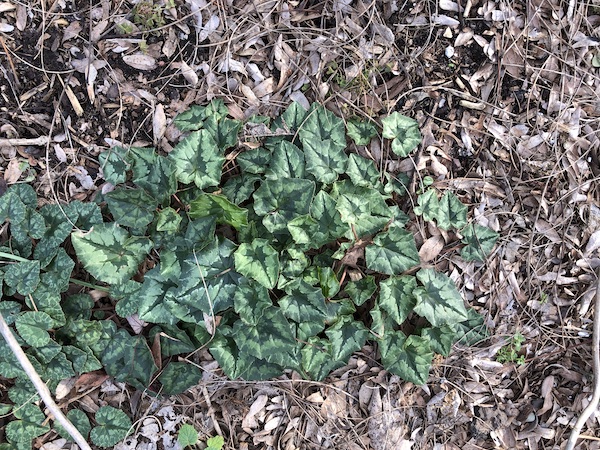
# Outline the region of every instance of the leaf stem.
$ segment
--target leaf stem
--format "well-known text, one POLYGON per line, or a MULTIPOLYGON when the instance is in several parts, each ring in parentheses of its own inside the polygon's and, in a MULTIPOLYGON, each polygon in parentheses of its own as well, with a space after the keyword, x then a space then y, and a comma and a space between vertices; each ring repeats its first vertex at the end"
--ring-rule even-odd
POLYGON ((91 448, 85 439, 77 429, 62 412, 59 407, 55 403, 47 386, 42 380, 18 343, 0 312, 0 332, 25 372, 35 387, 46 406, 54 417, 72 437, 75 443, 79 446, 81 450, 91 450, 91 448))

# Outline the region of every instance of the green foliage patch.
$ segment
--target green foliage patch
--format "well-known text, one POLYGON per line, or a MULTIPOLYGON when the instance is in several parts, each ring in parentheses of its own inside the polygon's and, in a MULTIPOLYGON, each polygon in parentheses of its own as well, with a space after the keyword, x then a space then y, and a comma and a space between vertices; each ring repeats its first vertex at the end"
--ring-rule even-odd
MULTIPOLYGON (((150 148, 116 148, 99 156, 105 177, 115 188, 94 203, 37 206, 37 196, 29 185, 12 185, 0 199, 0 221, 9 222, 9 237, 0 246, 0 281, 4 295, 0 309, 31 361, 51 389, 64 378, 103 368, 110 375, 144 390, 156 378, 157 393, 180 394, 201 379, 200 371, 186 363, 167 360, 206 345, 229 378, 268 379, 291 369, 307 378, 322 380, 369 341, 376 341, 384 368, 411 382, 425 384, 434 353, 448 354, 455 341, 474 342, 485 333, 481 317, 466 307, 453 282, 444 274, 422 265, 412 232, 406 228, 411 211, 401 211, 398 200, 406 193, 403 174, 382 173, 371 160, 347 151, 349 135, 358 145, 366 145, 378 132, 373 122, 343 121, 318 104, 307 110, 294 103, 278 119, 254 118, 272 128, 290 131, 266 137, 258 149, 232 151, 243 123, 229 118, 221 100, 204 107, 196 106, 174 120, 177 127, 188 133, 167 157, 150 148), (103 319, 89 295, 67 293, 72 282, 106 290, 118 316, 125 318, 135 315, 148 326, 140 333, 116 324, 124 321, 103 319), (165 364, 159 375, 149 346, 158 335, 165 364), (76 263, 89 274, 86 281, 69 279, 76 263)), ((445 230, 453 230, 462 236, 462 257, 481 262, 492 250, 498 234, 479 225, 467 224, 467 209, 454 194, 427 189, 418 197, 416 213, 445 230)), ((25 442, 47 431, 33 390, 4 341, 0 341, 0 376, 18 379, 7 394, 17 406, 6 434, 11 443, 25 442)), ((131 425, 124 413, 106 406, 97 412, 93 427, 75 412, 72 418, 97 446, 111 446, 126 436, 131 425)), ((416 121, 395 112, 383 121, 382 134, 397 155, 406 156, 421 142, 416 121)), ((182 429, 182 445, 192 445, 198 437, 182 429)))

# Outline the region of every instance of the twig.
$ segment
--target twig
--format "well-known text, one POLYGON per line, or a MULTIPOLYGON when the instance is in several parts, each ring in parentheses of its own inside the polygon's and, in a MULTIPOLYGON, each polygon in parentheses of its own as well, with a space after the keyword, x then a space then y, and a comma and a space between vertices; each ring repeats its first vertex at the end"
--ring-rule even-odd
POLYGON ((47 136, 42 136, 35 138, 4 138, 0 139, 0 147, 21 146, 41 146, 46 145, 50 142, 50 138, 47 136))
POLYGON ((573 450, 580 435, 581 430, 588 419, 598 406, 600 399, 600 269, 598 269, 597 274, 595 304, 592 342, 593 364, 593 375, 594 381, 592 398, 589 404, 582 412, 575 424, 572 430, 568 441, 565 450, 573 450))
POLYGON ((40 377, 16 340, 0 312, 0 332, 36 389, 46 406, 54 417, 72 437, 75 443, 79 446, 81 450, 92 450, 86 440, 70 421, 66 417, 55 403, 47 386, 40 377))

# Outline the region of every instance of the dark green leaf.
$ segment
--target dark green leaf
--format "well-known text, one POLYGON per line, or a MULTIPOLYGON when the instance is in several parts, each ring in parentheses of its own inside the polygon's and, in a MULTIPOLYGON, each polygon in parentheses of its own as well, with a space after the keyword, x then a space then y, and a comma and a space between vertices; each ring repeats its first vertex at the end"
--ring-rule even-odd
POLYGON ((22 306, 18 303, 13 301, 0 301, 0 313, 3 317, 7 325, 12 325, 18 316, 22 306))
POLYGON ((276 286, 279 273, 279 263, 278 252, 269 245, 267 239, 256 239, 249 243, 242 243, 234 254, 235 266, 236 270, 247 277, 255 280, 270 290, 276 286))
POLYGON ((51 329, 53 325, 53 321, 51 317, 44 312, 38 311, 40 312, 25 312, 20 315, 15 322, 18 332, 28 345, 35 347, 40 347, 48 344, 50 337, 47 330, 51 329))
POLYGON ((34 292, 38 285, 40 280, 40 262, 36 260, 31 261, 24 261, 8 265, 4 274, 4 281, 7 285, 16 289, 16 291, 25 296, 34 292))
POLYGON ((279 300, 279 304, 285 316, 298 323, 306 322, 314 325, 318 332, 324 329, 327 323, 333 319, 338 309, 337 305, 327 301, 319 287, 314 287, 303 281, 298 280, 292 282, 285 287, 287 295, 279 300))
POLYGON ((119 330, 108 344, 102 356, 102 361, 107 373, 118 381, 125 381, 140 389, 145 389, 148 385, 153 374, 157 369, 152 356, 144 338, 140 336, 135 337, 131 336, 124 330, 119 330))
POLYGON ((463 228, 467 223, 467 208, 452 192, 446 192, 440 200, 440 203, 436 220, 439 227, 445 230, 452 228, 457 229, 463 228))
POLYGON ((393 276, 380 283, 380 293, 378 299, 378 306, 384 311, 400 326, 412 311, 416 302, 413 291, 418 287, 414 276, 393 276))
POLYGON ((177 213, 177 211, 170 207, 168 207, 161 210, 158 214, 156 220, 156 230, 160 232, 177 232, 182 221, 182 217, 177 213))
POLYGON ((339 367, 343 366, 345 362, 337 360, 332 356, 331 342, 325 339, 321 339, 317 337, 311 337, 301 351, 302 359, 302 367, 313 380, 320 381, 324 379, 329 373, 339 367))
POLYGON ((142 189, 137 189, 117 188, 105 196, 110 211, 114 218, 115 222, 120 225, 136 229, 144 229, 154 218, 154 213, 157 207, 157 203, 142 189))
POLYGON ((151 148, 131 148, 131 154, 134 161, 133 170, 133 181, 138 187, 143 189, 157 202, 162 203, 177 191, 177 183, 174 164, 172 160, 159 155, 151 148))
POLYGON ((416 313, 424 317, 435 327, 439 327, 448 324, 453 324, 467 320, 468 316, 463 300, 451 279, 444 274, 439 273, 432 269, 420 269, 416 276, 423 285, 423 287, 417 288, 414 292, 417 302, 414 309, 416 313))
POLYGON ((467 244, 461 250, 461 257, 467 261, 478 261, 483 262, 493 249, 499 236, 500 235, 489 228, 478 225, 469 224, 460 232, 463 236, 462 243, 467 244))
POLYGON ((393 139, 391 148, 394 153, 401 157, 407 156, 421 141, 421 136, 417 121, 401 114, 396 111, 387 117, 382 119, 383 129, 383 137, 387 139, 393 139))
POLYGON ((305 178, 305 162, 304 153, 295 145, 288 141, 283 140, 274 147, 270 164, 266 172, 265 177, 270 180, 274 180, 282 178, 305 178))
POLYGON ((421 332, 421 336, 429 340, 430 347, 435 352, 443 355, 448 356, 451 350, 453 344, 458 338, 457 332, 454 325, 443 325, 445 326, 430 328, 432 327, 424 328, 421 332))
POLYGON ((428 340, 421 337, 412 335, 407 338, 400 330, 394 333, 387 333, 383 339, 378 340, 382 363, 386 369, 408 381, 420 385, 427 382, 429 370, 433 357, 433 353, 430 349, 428 340))
POLYGON ((103 448, 112 447, 127 437, 130 431, 132 425, 130 420, 126 413, 111 406, 103 406, 96 412, 95 417, 96 426, 91 430, 90 436, 93 443, 98 446, 103 448))
POLYGON ((419 256, 414 239, 411 233, 399 227, 393 226, 386 232, 378 234, 373 240, 373 244, 366 247, 365 252, 366 265, 371 270, 390 275, 398 275, 412 267, 417 266, 420 262, 419 256))
MULTIPOLYGON (((82 435, 86 440, 90 432, 91 428, 90 422, 86 414, 82 410, 76 409, 72 409, 67 412, 67 417, 70 421, 78 430, 82 435)), ((59 434, 62 437, 71 442, 72 438, 68 432, 55 420, 54 428, 59 434)))
POLYGON ((316 195, 310 209, 310 214, 318 223, 318 228, 319 232, 314 236, 312 248, 318 248, 343 236, 349 229, 348 225, 343 222, 340 214, 336 209, 336 201, 327 193, 321 190, 316 195))
POLYGON ((267 167, 271 159, 271 152, 262 148, 257 148, 240 153, 237 157, 236 161, 244 173, 253 174, 264 174, 267 167))
POLYGON ((206 131, 212 134, 218 148, 222 151, 234 146, 238 140, 238 134, 242 126, 242 122, 237 120, 233 120, 226 118, 219 119, 215 117, 208 117, 203 124, 206 131))
POLYGON ((180 142, 168 156, 175 163, 175 173, 178 180, 184 184, 195 183, 196 186, 201 189, 212 186, 216 186, 220 183, 222 167, 225 160, 221 149, 219 149, 212 134, 206 130, 200 130, 192 133, 180 142))
POLYGON ((286 367, 296 367, 298 363, 295 353, 296 349, 296 343, 292 331, 293 329, 279 308, 272 306, 263 308, 260 323, 250 323, 240 320, 236 321, 233 327, 233 337, 239 349, 240 353, 245 353, 259 359, 272 363, 286 367))
POLYGON ((282 371, 281 367, 263 360, 255 358, 247 353, 239 350, 237 345, 231 336, 233 330, 220 326, 217 334, 210 345, 210 351, 228 377, 232 379, 241 378, 248 380, 266 380, 281 375, 282 371), (228 333, 226 335, 220 334, 219 331, 228 333))
POLYGON ((71 239, 79 259, 85 268, 89 272, 96 278, 104 282, 111 284, 123 283, 137 272, 139 266, 152 247, 152 243, 149 239, 141 237, 133 237, 124 229, 115 224, 101 224, 95 226, 90 232, 84 233, 79 231, 72 233, 71 239))
POLYGON ((121 147, 115 147, 99 154, 98 156, 105 180, 114 185, 125 183, 127 172, 130 168, 130 161, 127 150, 121 147))
POLYGON ((425 221, 433 221, 438 217, 439 213, 439 200, 436 193, 435 189, 428 189, 422 194, 418 196, 418 205, 414 209, 415 214, 422 216, 425 221))
POLYGON ((272 233, 281 231, 287 229, 287 223, 296 217, 308 214, 313 196, 315 187, 312 181, 301 179, 280 179, 276 180, 268 180, 262 183, 254 194, 254 208, 256 213, 260 216, 264 216, 263 221, 264 226, 272 233))
POLYGON ((346 172, 354 185, 381 190, 382 184, 380 179, 381 175, 379 171, 376 167, 373 161, 356 154, 350 154, 346 172))
POLYGON ((239 205, 241 203, 249 199, 256 189, 256 183, 261 179, 259 176, 255 175, 242 174, 242 175, 234 177, 228 179, 222 187, 222 194, 235 204, 239 205))
POLYGON ((33 439, 49 431, 50 427, 43 424, 46 418, 44 414, 37 405, 30 404, 26 404, 21 407, 14 409, 13 414, 18 420, 10 421, 6 426, 5 432, 9 441, 14 443, 21 442, 29 443, 33 439))
POLYGON ((357 281, 350 281, 346 284, 345 289, 346 293, 350 296, 355 305, 360 306, 370 299, 376 291, 376 286, 375 279, 372 275, 368 275, 363 278, 357 281))
POLYGON ((331 343, 331 351, 333 359, 337 361, 342 361, 346 362, 352 353, 361 349, 365 343, 369 335, 368 329, 360 322, 355 321, 351 316, 343 316, 331 327, 325 331, 331 343))
POLYGON ((372 138, 377 135, 377 129, 373 122, 369 121, 362 121, 358 119, 349 119, 346 123, 346 125, 348 136, 352 138, 356 145, 367 145, 371 142, 372 138))
POLYGON ((182 393, 189 389, 191 387, 197 385, 202 376, 200 369, 188 363, 176 362, 170 362, 163 370, 158 380, 162 385, 161 393, 167 395, 174 395, 182 393))

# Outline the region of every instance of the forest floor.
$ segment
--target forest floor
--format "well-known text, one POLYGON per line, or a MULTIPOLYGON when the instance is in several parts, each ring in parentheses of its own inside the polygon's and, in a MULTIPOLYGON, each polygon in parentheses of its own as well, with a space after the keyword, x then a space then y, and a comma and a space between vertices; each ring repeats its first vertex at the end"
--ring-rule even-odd
MULTIPOLYGON (((90 200, 105 184, 97 155, 116 145, 153 146, 167 154, 180 139, 172 119, 192 105, 223 98, 232 117, 243 120, 255 114, 276 116, 293 100, 305 105, 318 101, 341 117, 381 118, 395 110, 418 120, 424 142, 399 166, 413 177, 432 176, 436 189, 453 191, 469 204, 470 219, 496 230, 502 237, 484 265, 433 254, 434 265, 453 278, 466 301, 484 317, 491 336, 473 348, 455 347, 450 357, 435 359, 427 384, 418 387, 384 371, 377 362, 376 348, 367 346, 322 383, 305 381, 292 374, 262 383, 226 380, 208 352, 203 352, 205 375, 201 385, 160 403, 141 392, 111 382, 77 395, 73 405, 91 411, 103 404, 128 405, 136 431, 117 449, 168 448, 180 423, 192 423, 203 439, 218 434, 225 437, 225 449, 376 449, 563 449, 574 421, 588 402, 592 390, 591 335, 600 231, 600 206, 598 201, 600 88, 600 6, 590 0, 569 3, 557 0, 426 0, 406 3, 395 0, 179 0, 25 1, 8 0, 0 3, 0 176, 7 185, 29 182, 46 201, 90 200), (23 140, 8 146, 7 138, 23 140)), ((600 449, 600 415, 589 420, 578 448, 600 449)), ((48 449, 70 448, 52 432, 36 442, 48 449)))

